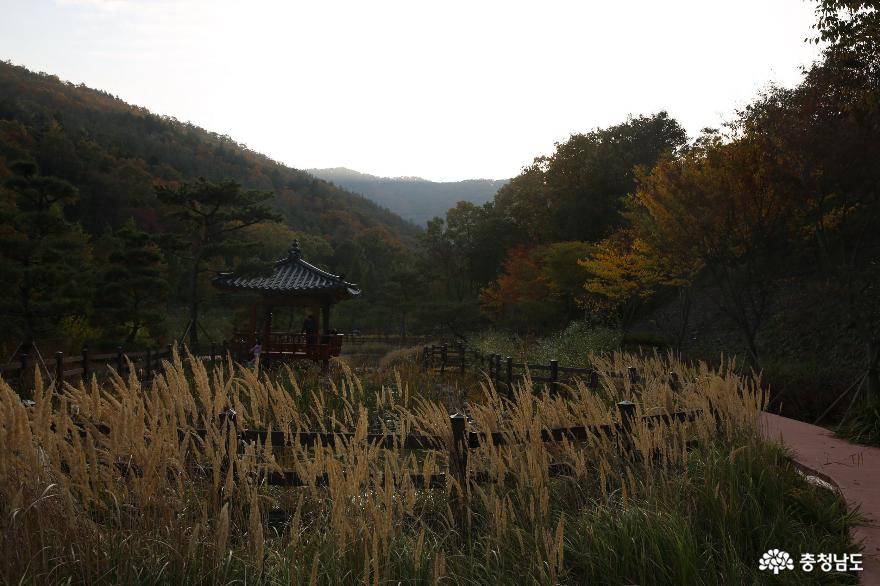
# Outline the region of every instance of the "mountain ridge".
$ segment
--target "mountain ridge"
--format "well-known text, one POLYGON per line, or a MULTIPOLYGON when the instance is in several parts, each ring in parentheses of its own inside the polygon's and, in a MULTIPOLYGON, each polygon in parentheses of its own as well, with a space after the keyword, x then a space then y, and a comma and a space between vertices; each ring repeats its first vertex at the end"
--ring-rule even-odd
POLYGON ((65 81, 52 74, 34 71, 7 61, 0 61, 0 181, 11 174, 8 167, 14 160, 34 160, 43 174, 56 176, 74 184, 81 192, 76 217, 90 234, 97 235, 107 227, 115 228, 132 216, 145 228, 157 224, 154 186, 189 181, 202 177, 212 180, 234 179, 247 189, 272 190, 275 195, 272 202, 290 228, 323 237, 336 244, 366 230, 379 229, 404 242, 414 243, 419 231, 417 227, 363 196, 315 177, 302 170, 285 165, 226 136, 126 102, 108 92, 65 81))
POLYGON ((361 194, 377 204, 418 225, 424 226, 431 218, 444 216, 446 211, 462 200, 478 205, 482 205, 492 200, 495 194, 510 179, 469 179, 458 181, 440 182, 428 180, 420 177, 382 177, 365 173, 344 167, 322 168, 313 168, 304 170, 314 176, 350 191, 361 194))

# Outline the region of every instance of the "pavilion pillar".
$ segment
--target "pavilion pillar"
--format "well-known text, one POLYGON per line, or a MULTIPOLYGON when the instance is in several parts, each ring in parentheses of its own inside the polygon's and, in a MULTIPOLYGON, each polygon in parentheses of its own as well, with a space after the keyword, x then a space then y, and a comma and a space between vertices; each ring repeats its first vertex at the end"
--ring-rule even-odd
POLYGON ((251 306, 250 327, 247 333, 248 337, 252 336, 256 333, 257 329, 257 304, 255 301, 251 306))
POLYGON ((315 326, 315 330, 314 335, 318 340, 321 332, 321 316, 320 307, 317 303, 313 303, 311 307, 311 312, 313 321, 315 326))
POLYGON ((323 333, 326 335, 330 333, 330 306, 331 305, 327 304, 322 307, 322 319, 323 333))
POLYGON ((321 306, 316 303, 312 303, 312 319, 315 323, 315 336, 314 343, 319 344, 321 343, 321 306))
POLYGON ((273 306, 268 304, 264 304, 263 333, 262 343, 264 352, 270 348, 270 338, 272 323, 272 312, 273 306))

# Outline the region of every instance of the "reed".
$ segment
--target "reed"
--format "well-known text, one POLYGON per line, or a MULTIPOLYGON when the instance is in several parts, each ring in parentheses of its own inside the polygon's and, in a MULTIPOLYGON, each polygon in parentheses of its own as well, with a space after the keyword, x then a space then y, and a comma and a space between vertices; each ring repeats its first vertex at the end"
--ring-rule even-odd
MULTIPOLYGON (((756 560, 767 546, 855 552, 846 534, 851 518, 838 498, 804 482, 778 449, 761 443, 755 428, 766 399, 755 380, 737 375, 734 368, 686 365, 662 356, 637 357, 619 353, 591 357, 603 383, 598 391, 579 383, 554 394, 525 380, 510 396, 500 394, 487 379, 469 379, 470 391, 452 401, 469 412, 471 430, 499 432, 507 441, 470 450, 468 470, 488 473, 483 483, 449 481, 441 488, 422 488, 415 479, 448 472, 447 448, 411 450, 365 442, 368 433, 437 435, 450 445, 449 404, 441 394, 451 383, 399 361, 391 379, 367 384, 340 361, 331 383, 311 379, 304 385, 290 368, 267 374, 229 362, 211 369, 191 356, 174 355, 151 385, 115 375, 107 385, 94 381, 57 390, 36 376, 33 407, 27 407, 5 382, 0 381, 0 541, 0 579, 5 583, 157 583, 226 584, 236 582, 277 584, 404 583, 590 583, 692 584, 753 583, 761 579, 756 560), (634 426, 630 450, 622 450, 615 438, 597 437, 581 442, 542 443, 540 429, 617 422, 616 401, 634 400, 641 415, 702 408, 705 415, 688 424, 634 426), (296 440, 294 430, 354 432, 353 440, 304 448, 296 440), (284 430, 284 444, 239 444, 235 431, 241 428, 284 430), (267 486, 267 474, 291 469, 308 482, 301 489, 267 486), (632 365, 643 375, 638 384, 614 375, 632 365), (550 475, 550 465, 567 464, 565 476, 550 475), (667 383, 672 369, 682 383, 675 391, 667 383), (234 408, 236 421, 218 416, 234 408)), ((837 583, 854 583, 841 574, 837 583)))

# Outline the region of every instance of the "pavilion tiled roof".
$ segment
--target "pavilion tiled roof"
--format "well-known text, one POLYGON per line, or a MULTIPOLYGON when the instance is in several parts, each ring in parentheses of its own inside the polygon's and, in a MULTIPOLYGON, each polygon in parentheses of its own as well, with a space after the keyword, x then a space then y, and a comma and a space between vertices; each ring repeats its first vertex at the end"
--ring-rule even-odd
POLYGON ((352 297, 360 294, 360 288, 355 284, 345 281, 342 275, 335 275, 319 268, 303 260, 298 244, 296 241, 289 250, 287 257, 276 261, 272 274, 267 276, 247 277, 238 276, 233 273, 222 273, 213 279, 213 285, 224 289, 246 290, 271 294, 306 295, 314 293, 333 293, 340 294, 344 297, 352 297))

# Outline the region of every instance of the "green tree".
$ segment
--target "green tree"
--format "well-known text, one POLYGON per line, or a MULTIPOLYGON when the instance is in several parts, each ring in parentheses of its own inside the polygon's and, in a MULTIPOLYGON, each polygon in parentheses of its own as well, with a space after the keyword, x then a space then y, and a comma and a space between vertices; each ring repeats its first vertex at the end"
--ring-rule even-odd
POLYGON ((820 0, 816 7, 817 22, 814 27, 819 33, 816 42, 824 41, 829 43, 828 52, 844 55, 851 59, 850 66, 865 69, 875 78, 880 72, 880 63, 876 60, 880 52, 880 3, 876 0, 820 0))
POLYGON ((595 249, 595 245, 586 242, 574 241, 564 241, 550 244, 540 248, 536 253, 550 288, 551 295, 561 303, 566 320, 574 319, 584 308, 585 298, 583 285, 590 273, 578 262, 587 256, 595 249))
POLYGON ((34 162, 17 162, 9 165, 13 173, 0 192, 0 276, 5 287, 0 307, 7 328, 14 330, 29 345, 39 337, 58 333, 58 326, 62 320, 88 312, 92 283, 89 264, 90 251, 88 238, 79 227, 67 221, 64 216, 65 208, 76 201, 77 191, 71 184, 53 177, 40 175, 34 162))
POLYGON ((565 142, 556 144, 555 152, 548 157, 539 157, 517 177, 500 189, 495 199, 495 205, 504 216, 534 244, 568 240, 596 242, 607 236, 623 224, 623 198, 634 190, 636 185, 636 167, 651 167, 665 154, 678 151, 687 141, 686 133, 678 123, 664 111, 650 116, 639 116, 617 125, 583 134, 574 134, 565 142))
POLYGON ((160 248, 147 233, 137 228, 131 219, 109 237, 103 240, 102 244, 111 247, 112 252, 107 257, 96 293, 96 321, 112 335, 122 335, 126 345, 131 345, 142 331, 147 330, 155 337, 162 325, 168 304, 168 292, 167 269, 160 248))
MULTIPOLYGON (((744 132, 762 141, 763 149, 772 155, 778 177, 776 189, 791 192, 791 215, 798 228, 793 237, 799 245, 797 259, 802 271, 821 283, 824 298, 834 299, 847 313, 847 328, 865 345, 867 357, 867 389, 870 396, 880 396, 880 265, 877 261, 880 256, 880 163, 880 89, 870 70, 854 62, 838 50, 829 50, 824 61, 808 71, 803 84, 793 89, 774 88, 750 106, 743 115, 741 123, 744 132)), ((863 59, 867 50, 863 46, 859 53, 863 59)))
POLYGON ((222 266, 213 266, 212 261, 223 261, 225 266, 236 260, 246 259, 253 255, 259 244, 241 237, 245 228, 267 221, 280 221, 279 217, 264 204, 274 196, 271 192, 251 190, 244 191, 237 182, 229 180, 216 183, 200 178, 197 182, 183 184, 176 188, 158 187, 157 194, 159 201, 167 207, 168 215, 176 224, 176 230, 168 234, 168 243, 174 249, 181 252, 188 264, 189 322, 187 328, 190 346, 198 348, 198 340, 200 301, 199 276, 206 271, 219 270, 222 266))

